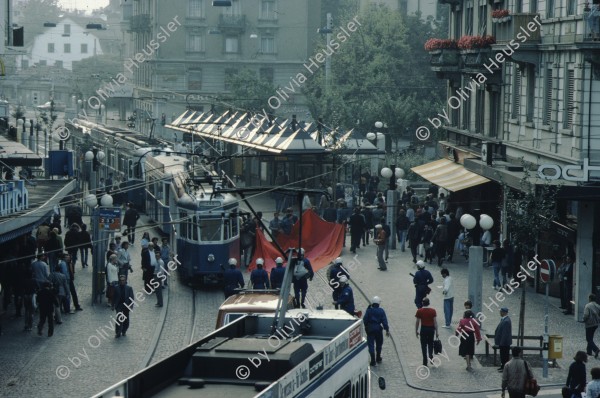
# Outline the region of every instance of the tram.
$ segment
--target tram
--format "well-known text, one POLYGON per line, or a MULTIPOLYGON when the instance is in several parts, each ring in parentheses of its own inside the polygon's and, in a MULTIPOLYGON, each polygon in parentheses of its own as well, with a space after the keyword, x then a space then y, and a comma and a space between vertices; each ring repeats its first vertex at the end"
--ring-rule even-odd
POLYGON ((293 309, 286 313, 283 329, 271 334, 275 314, 246 315, 226 325, 173 355, 116 384, 99 394, 94 398, 123 397, 218 397, 293 398, 297 397, 366 398, 370 396, 369 354, 361 320, 339 310, 319 310, 293 309))
POLYGON ((220 284, 229 259, 234 258, 239 260, 240 254, 239 240, 240 236, 238 214, 239 207, 237 198, 231 194, 218 192, 223 183, 219 175, 209 166, 202 165, 192 166, 188 159, 165 150, 158 155, 150 155, 146 157, 143 166, 146 190, 146 213, 156 222, 158 227, 176 243, 176 252, 181 265, 177 268, 183 283, 220 284))

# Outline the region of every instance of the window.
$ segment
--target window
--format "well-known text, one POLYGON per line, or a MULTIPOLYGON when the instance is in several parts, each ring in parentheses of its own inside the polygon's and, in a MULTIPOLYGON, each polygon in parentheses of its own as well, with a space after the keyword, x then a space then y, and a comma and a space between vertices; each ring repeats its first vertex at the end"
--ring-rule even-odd
POLYGON ((479 6, 479 33, 480 35, 484 35, 486 34, 487 26, 487 20, 489 12, 488 12, 486 4, 485 5, 479 6))
POLYGON ((70 24, 65 24, 64 27, 64 34, 62 35, 66 36, 69 36, 71 31, 70 26, 70 24))
POLYGON ((483 135, 485 127, 485 91, 480 89, 476 91, 476 132, 483 135))
POLYGON ((64 46, 64 53, 71 53, 71 45, 69 43, 65 43, 64 46))
POLYGON ((277 14, 275 8, 276 4, 274 0, 262 0, 260 3, 260 9, 259 18, 262 19, 275 19, 277 18, 277 14))
POLYGON ((21 68, 24 69, 28 68, 29 66, 29 61, 27 60, 21 60, 21 68))
POLYGON ((48 43, 48 53, 54 53, 55 51, 55 44, 53 43, 48 43))
POLYGON ((266 54, 272 54, 276 52, 275 49, 275 41, 274 37, 261 37, 260 48, 261 53, 266 54))
POLYGON ((260 68, 259 72, 259 76, 261 80, 264 80, 270 83, 273 83, 274 79, 274 72, 273 68, 260 68))
POLYGON ((196 216, 193 216, 192 220, 192 224, 191 226, 192 230, 193 238, 194 241, 198 241, 198 220, 196 216))
POLYGON ((191 18, 203 18, 204 16, 204 0, 188 0, 188 17, 191 18))
POLYGON ((572 129, 573 118, 574 96, 575 84, 574 69, 566 69, 565 73, 564 92, 564 99, 563 122, 563 129, 572 129))
POLYGON ((567 0, 567 15, 575 15, 576 11, 576 0, 567 0))
POLYGON ((499 91, 491 91, 489 99, 490 103, 490 115, 488 132, 489 132, 488 136, 490 137, 497 138, 498 134, 498 120, 500 120, 499 115, 500 110, 500 106, 499 91))
POLYGON ((224 85, 224 89, 228 91, 231 90, 231 79, 233 79, 237 73, 236 69, 227 68, 225 71, 224 85))
POLYGON ((221 241, 221 219, 200 219, 200 231, 201 241, 205 242, 208 241, 221 241))
POLYGON ((459 39, 462 35, 462 20, 463 14, 462 10, 452 13, 455 14, 454 35, 454 39, 459 39))
POLYGON ((351 385, 349 381, 346 384, 336 391, 333 397, 334 398, 350 398, 351 390, 351 385))
POLYGON ((88 44, 81 44, 81 54, 87 54, 88 52, 88 44))
POLYGON ((538 0, 530 0, 529 5, 530 3, 530 13, 537 13, 538 11, 538 6, 537 4, 538 0))
POLYGON ((546 3, 546 17, 549 18, 553 18, 554 16, 554 0, 547 0, 546 3))
POLYGON ((533 122, 534 109, 535 99, 535 78, 536 80, 535 71, 535 67, 532 65, 530 65, 527 70, 527 109, 526 122, 533 122))
POLYGON ((202 89, 202 70, 197 69, 195 70, 189 70, 188 73, 188 90, 196 91, 202 89))
POLYGON ((47 65, 47 61, 45 60, 40 60, 39 63, 40 66, 45 66, 47 65))
POLYGON ((465 17, 465 35, 472 35, 473 33, 473 8, 471 4, 471 6, 467 5, 465 17))
POLYGON ((204 35, 200 33, 196 32, 189 32, 186 37, 186 52, 204 52, 204 35))
POLYGON ((239 49, 239 38, 237 37, 226 37, 225 40, 225 53, 238 53, 239 49))
POLYGON ((223 15, 237 16, 241 15, 241 4, 239 0, 231 0, 232 4, 231 7, 223 7, 223 15))
POLYGON ((188 236, 187 231, 187 213, 185 212, 180 212, 180 231, 179 231, 182 238, 187 239, 188 236))
POLYGON ((63 64, 64 65, 62 60, 59 60, 55 61, 55 62, 54 66, 58 68, 63 68, 63 64))
POLYGON ((512 96, 512 102, 511 119, 517 119, 520 114, 521 87, 521 72, 518 65, 514 64, 513 69, 513 73, 512 96))
POLYGON ((551 68, 546 68, 546 74, 544 90, 543 116, 543 125, 549 125, 551 120, 552 113, 553 81, 553 73, 551 68))
POLYGON ((523 0, 515 0, 515 12, 519 13, 523 12, 523 0))

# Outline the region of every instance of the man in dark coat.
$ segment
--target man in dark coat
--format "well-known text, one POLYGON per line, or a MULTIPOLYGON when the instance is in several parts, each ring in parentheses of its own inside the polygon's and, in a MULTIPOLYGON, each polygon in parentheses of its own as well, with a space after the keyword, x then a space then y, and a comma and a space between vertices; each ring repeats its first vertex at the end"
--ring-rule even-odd
MULTIPOLYGON (((73 266, 75 266, 77 262, 77 254, 79 250, 81 243, 80 225, 73 223, 70 227, 69 231, 66 232, 64 239, 64 245, 65 249, 70 255, 73 266)), ((82 263, 82 268, 86 268, 85 267, 82 263)))
POLYGON ((252 271, 250 278, 252 285, 253 289, 265 289, 269 288, 269 277, 267 272, 263 269, 264 263, 264 259, 258 258, 256 261, 257 268, 252 271))
POLYGON ((237 260, 234 258, 230 258, 228 262, 229 262, 229 269, 225 271, 223 275, 224 281, 224 291, 225 299, 235 294, 235 289, 244 287, 244 281, 243 276, 240 270, 236 268, 237 264, 237 260))
POLYGON ((356 253, 356 248, 360 247, 360 242, 366 228, 366 224, 364 216, 360 212, 360 207, 355 207, 352 215, 350 216, 349 221, 351 236, 351 245, 350 250, 352 253, 356 253))
POLYGON ((44 282, 41 289, 38 291, 37 296, 39 313, 38 334, 41 337, 46 318, 48 322, 48 337, 51 337, 53 335, 54 327, 54 308, 56 297, 50 282, 44 282))
POLYGON ((367 309, 363 318, 363 321, 367 335, 367 341, 371 360, 370 365, 375 367, 377 362, 378 364, 382 362, 381 354, 383 341, 383 330, 385 330, 388 337, 390 336, 388 323, 385 311, 380 306, 381 299, 377 296, 372 298, 372 303, 367 309))
POLYGON ((128 233, 128 240, 133 246, 135 239, 135 230, 137 222, 140 217, 138 213, 134 208, 132 203, 127 203, 127 209, 124 215, 123 224, 127 227, 128 233))
POLYGON ((148 242, 143 242, 141 253, 141 267, 143 272, 142 275, 145 286, 149 285, 153 277, 154 271, 154 267, 152 264, 152 257, 153 253, 150 252, 148 242))
POLYGON ((565 310, 563 313, 566 315, 571 315, 572 313, 571 309, 572 305, 571 305, 573 285, 573 262, 570 256, 565 257, 565 261, 559 270, 559 275, 563 276, 560 282, 563 288, 563 295, 561 298, 561 303, 565 310))
POLYGON ((337 210, 335 207, 335 202, 331 201, 328 208, 324 209, 323 214, 323 219, 328 222, 336 222, 337 218, 337 210))
POLYGON ((506 363, 509 361, 510 346, 512 345, 512 327, 511 320, 508 316, 508 308, 502 307, 500 310, 501 319, 495 331, 494 338, 494 344, 499 347, 500 355, 501 365, 498 371, 502 372, 506 363))
POLYGON ((415 286, 416 291, 415 302, 418 309, 423 307, 422 300, 427 296, 430 291, 429 284, 433 283, 433 278, 430 272, 425 269, 425 263, 420 259, 417 263, 418 270, 415 274, 413 278, 413 282, 415 286))
POLYGON ((131 309, 134 304, 134 295, 132 287, 127 285, 127 280, 125 275, 119 275, 119 285, 114 290, 112 304, 113 302, 113 308, 118 314, 115 326, 115 338, 119 338, 121 335, 125 337, 130 324, 129 314, 131 309))
POLYGON ((298 257, 296 267, 300 267, 304 266, 307 271, 307 273, 301 277, 297 277, 295 272, 293 277, 294 297, 295 308, 305 308, 305 300, 308 287, 308 280, 312 281, 314 274, 310 261, 304 257, 305 250, 301 247, 300 252, 298 257))
POLYGON ((369 206, 368 208, 369 204, 368 201, 363 208, 361 212, 365 219, 365 225, 366 223, 365 229, 362 240, 364 246, 368 245, 369 241, 370 233, 374 226, 373 223, 374 219, 373 218, 373 213, 370 207, 369 206))
MULTIPOLYGON (((337 301, 341 292, 341 285, 339 282, 340 276, 345 276, 349 279, 350 277, 347 271, 343 267, 342 259, 339 257, 334 260, 334 263, 329 270, 329 286, 333 289, 332 296, 334 302, 338 302, 337 301)), ((336 304, 334 309, 338 309, 338 305, 336 304)))
POLYGON ((446 258, 451 264, 454 252, 456 244, 456 240, 460 234, 461 226, 454 213, 450 213, 449 216, 450 219, 447 224, 447 235, 448 239, 446 244, 448 257, 446 258))
POLYGON ((407 232, 407 236, 412 256, 413 256, 413 263, 417 263, 418 248, 421 240, 422 234, 418 224, 415 220, 409 226, 407 232))
POLYGON ((271 270, 270 277, 271 289, 281 289, 286 269, 283 265, 283 260, 280 256, 275 259, 276 267, 271 270))
POLYGON ((343 275, 339 278, 340 288, 340 293, 337 300, 334 301, 334 305, 347 312, 351 315, 354 315, 355 307, 352 288, 350 286, 348 282, 348 278, 343 275))

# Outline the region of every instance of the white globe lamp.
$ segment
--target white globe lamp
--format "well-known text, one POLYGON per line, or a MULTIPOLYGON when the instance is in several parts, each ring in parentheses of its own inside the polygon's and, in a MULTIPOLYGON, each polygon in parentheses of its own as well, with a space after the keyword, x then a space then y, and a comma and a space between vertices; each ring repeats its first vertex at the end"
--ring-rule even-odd
POLYGON ((474 228, 476 225, 476 220, 472 215, 468 214, 464 214, 460 219, 460 224, 465 228, 469 230, 474 228))
POLYGON ((94 157, 94 155, 92 151, 87 151, 84 156, 84 159, 87 161, 92 161, 94 157))
POLYGON ((391 178, 393 174, 392 170, 390 168, 386 167, 384 167, 381 171, 381 176, 384 178, 391 178))
POLYGON ((112 196, 108 194, 105 194, 101 197, 100 202, 101 206, 108 207, 112 206, 113 204, 113 198, 112 196))
MULTIPOLYGON (((375 133, 369 132, 368 134, 367 132, 366 138, 371 141, 376 139, 377 137, 375 133)), ((21 121, 20 118, 19 121, 21 121)))
POLYGON ((403 169, 399 168, 395 168, 395 177, 400 179, 404 177, 405 173, 403 169))
POLYGON ((98 151, 97 154, 97 158, 99 161, 103 161, 105 158, 105 153, 102 151, 98 151))
POLYGON ((92 194, 90 194, 86 196, 84 200, 85 200, 86 205, 92 208, 94 208, 97 206, 98 202, 96 196, 92 194))
POLYGON ((378 129, 383 127, 383 123, 380 121, 376 121, 375 123, 375 127, 378 128, 378 129))
POLYGON ((480 219, 479 223, 482 229, 486 231, 491 229, 493 227, 494 223, 493 219, 488 215, 484 214, 483 213, 480 217, 480 219))

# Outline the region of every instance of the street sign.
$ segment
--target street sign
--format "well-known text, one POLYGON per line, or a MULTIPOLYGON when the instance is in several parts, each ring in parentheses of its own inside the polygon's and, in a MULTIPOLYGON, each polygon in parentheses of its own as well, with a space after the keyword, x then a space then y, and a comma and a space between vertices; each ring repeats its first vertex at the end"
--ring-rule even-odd
POLYGON ((556 269, 555 264, 553 260, 542 260, 540 266, 540 278, 543 283, 548 283, 553 281, 556 273, 556 269))
POLYGON ((103 207, 99 209, 99 230, 110 231, 116 231, 120 230, 121 224, 121 209, 117 207, 103 207))

